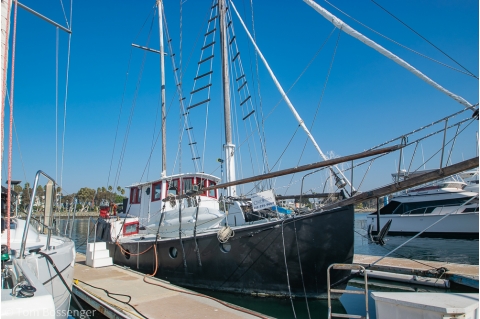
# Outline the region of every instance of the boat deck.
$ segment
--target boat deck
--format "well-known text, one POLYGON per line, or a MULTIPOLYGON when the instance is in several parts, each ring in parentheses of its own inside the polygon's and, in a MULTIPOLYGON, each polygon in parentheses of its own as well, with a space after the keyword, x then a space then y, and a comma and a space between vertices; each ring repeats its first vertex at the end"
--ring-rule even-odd
POLYGON ((137 272, 117 266, 110 266, 99 268, 91 268, 85 264, 86 259, 85 255, 77 253, 76 257, 74 277, 76 280, 73 291, 78 297, 109 318, 140 318, 139 311, 143 316, 151 318, 269 318, 268 316, 243 308, 223 302, 223 304, 206 296, 171 284, 160 279, 149 277, 137 272), (130 295, 131 299, 128 304, 123 303, 129 301, 127 297, 114 294, 130 295), (111 293, 109 297, 103 289, 111 293))

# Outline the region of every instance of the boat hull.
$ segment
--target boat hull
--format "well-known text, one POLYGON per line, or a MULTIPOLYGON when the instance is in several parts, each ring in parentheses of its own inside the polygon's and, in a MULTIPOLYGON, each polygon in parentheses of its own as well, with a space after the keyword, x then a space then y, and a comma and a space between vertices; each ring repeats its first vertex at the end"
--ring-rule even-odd
MULTIPOLYGON (((392 222, 389 230, 388 235, 399 235, 408 236, 415 235, 432 225, 434 225, 421 234, 422 237, 447 238, 454 238, 479 239, 479 214, 474 212, 472 213, 451 214, 440 222, 437 222, 446 215, 400 215, 398 214, 380 215, 380 230, 390 218, 392 222)), ((377 216, 372 214, 367 217, 367 224, 372 224, 372 234, 377 234, 377 216)))
MULTIPOLYGON (((283 220, 234 228, 235 235, 224 245, 219 243, 216 232, 200 234, 196 239, 199 250, 197 255, 194 237, 182 238, 183 248, 178 238, 159 239, 156 243, 151 240, 133 239, 117 244, 110 242, 108 246, 114 263, 149 274, 155 273, 155 276, 181 286, 239 293, 279 296, 289 296, 290 292, 294 296, 306 296, 310 298, 322 298, 326 296, 327 284, 327 268, 333 263, 352 263, 354 254, 354 214, 353 205, 326 212, 309 214, 283 220), (159 262, 156 270, 155 258, 159 262), (156 245, 156 251, 150 248, 156 245), (172 257, 176 249, 177 255, 172 257)), ((350 271, 332 271, 331 283, 334 283, 348 276, 350 271)))

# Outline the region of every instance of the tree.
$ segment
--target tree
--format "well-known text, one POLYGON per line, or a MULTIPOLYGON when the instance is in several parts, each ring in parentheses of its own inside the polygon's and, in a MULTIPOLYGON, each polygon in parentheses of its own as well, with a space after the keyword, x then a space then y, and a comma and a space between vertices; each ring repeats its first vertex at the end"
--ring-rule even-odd
POLYGON ((86 209, 87 205, 92 203, 94 199, 96 191, 93 189, 86 187, 80 189, 77 193, 77 198, 79 202, 82 206, 81 211, 86 211, 86 209))
POLYGON ((32 191, 32 189, 30 188, 30 184, 27 182, 26 182, 24 187, 20 196, 22 204, 23 209, 25 212, 30 204, 32 191))

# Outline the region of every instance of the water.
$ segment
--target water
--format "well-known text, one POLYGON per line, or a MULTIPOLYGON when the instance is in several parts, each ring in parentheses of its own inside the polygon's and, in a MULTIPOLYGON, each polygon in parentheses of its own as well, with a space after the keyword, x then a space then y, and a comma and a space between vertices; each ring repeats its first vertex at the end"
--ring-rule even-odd
MULTIPOLYGON (((291 299, 264 298, 200 290, 197 291, 230 303, 277 318, 328 318, 328 306, 326 300, 308 300, 308 310, 305 300, 301 298, 291 299)), ((435 261, 479 265, 479 240, 423 238, 417 238, 389 256, 427 261, 435 261)), ((388 241, 385 246, 369 244, 365 227, 367 213, 356 213, 355 218, 355 253, 376 256, 383 256, 412 237, 387 236, 388 241)), ((365 300, 363 295, 344 294, 340 299, 332 302, 332 311, 337 313, 365 315, 365 300)), ((446 292, 443 289, 406 285, 369 279, 369 291, 421 291, 446 292)), ((73 238, 77 244, 77 251, 84 253, 86 249, 86 239, 89 226, 89 220, 84 218, 76 220, 72 234, 73 238)), ((347 286, 347 290, 356 290, 363 289, 363 282, 358 279, 351 279, 347 286)), ((369 296, 370 318, 376 319, 374 300, 369 296)), ((61 220, 59 229, 64 230, 66 220, 61 220)), ((90 234, 93 239, 92 230, 93 224, 90 224, 90 234)), ((450 289, 449 292, 459 292, 450 289)))

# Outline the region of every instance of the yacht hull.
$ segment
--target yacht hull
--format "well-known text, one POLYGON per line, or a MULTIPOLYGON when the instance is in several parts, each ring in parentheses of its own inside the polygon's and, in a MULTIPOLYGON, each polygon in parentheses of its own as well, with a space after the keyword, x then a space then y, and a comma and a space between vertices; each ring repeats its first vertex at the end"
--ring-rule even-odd
MULTIPOLYGON (((447 217, 443 214, 429 215, 412 215, 386 214, 380 215, 380 230, 390 218, 392 222, 389 230, 388 235, 399 235, 408 236, 415 235, 429 227, 426 231, 421 234, 422 237, 449 238, 454 238, 479 239, 479 216, 478 212, 464 213, 452 214, 447 217), (445 218, 440 221, 444 216, 445 218)), ((372 234, 377 234, 377 217, 372 214, 367 217, 367 224, 372 224, 372 234)))
MULTIPOLYGON (((182 238, 182 244, 178 238, 160 239, 156 241, 141 237, 125 238, 118 244, 110 242, 108 246, 115 264, 129 267, 147 274, 155 273, 156 277, 181 286, 239 293, 279 296, 289 296, 290 292, 294 296, 306 296, 310 298, 326 298, 327 280, 327 268, 333 263, 352 263, 354 252, 354 211, 352 205, 335 210, 299 216, 283 220, 243 226, 234 228, 235 234, 225 245, 220 244, 216 232, 199 234, 196 239, 199 250, 197 255, 195 241, 192 236, 182 238), (156 246, 156 251, 150 248, 156 246)), ((331 283, 334 283, 350 274, 350 271, 332 271, 331 283)))

